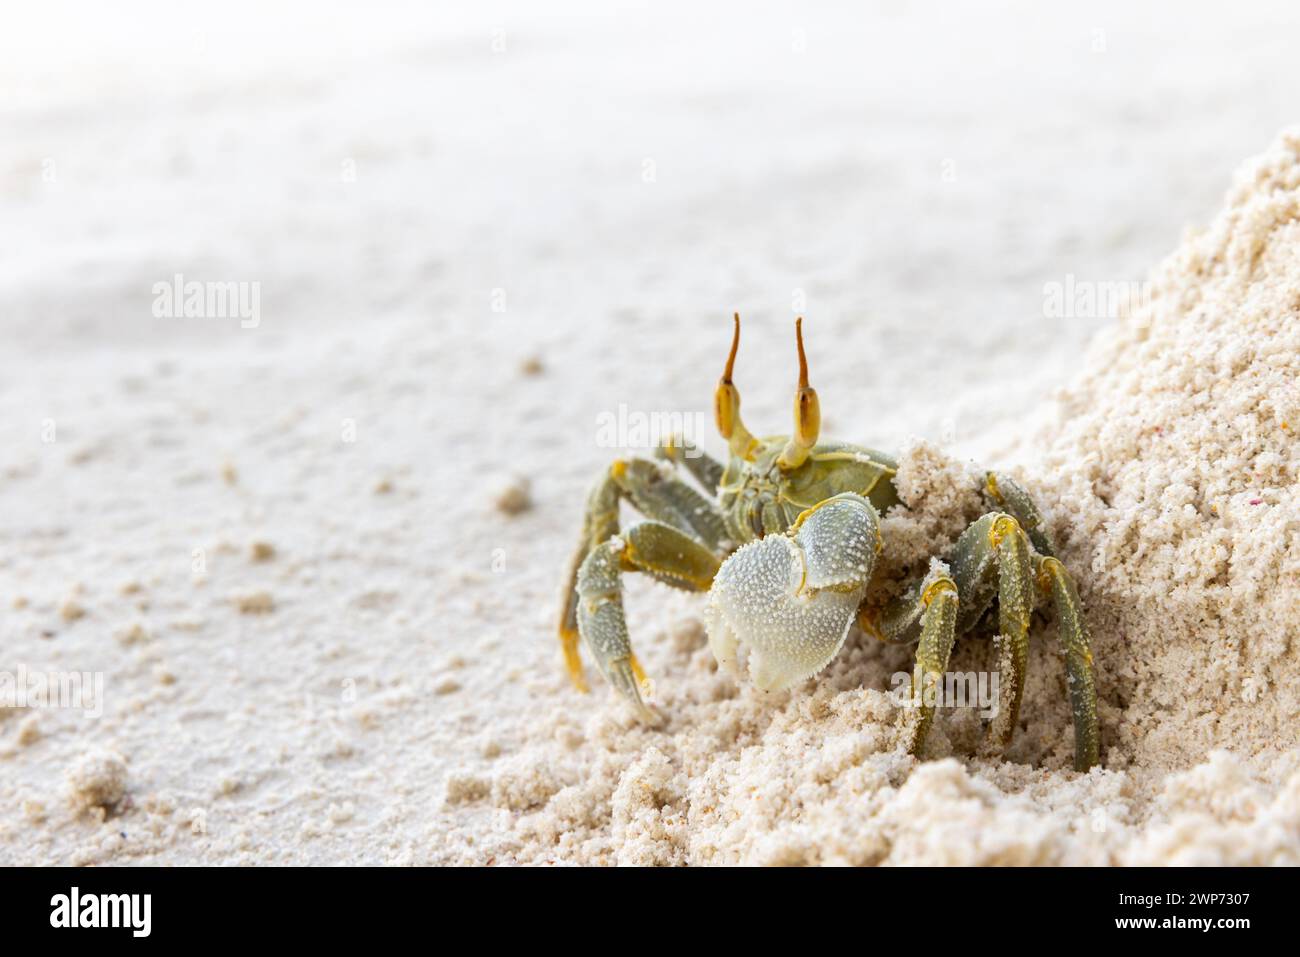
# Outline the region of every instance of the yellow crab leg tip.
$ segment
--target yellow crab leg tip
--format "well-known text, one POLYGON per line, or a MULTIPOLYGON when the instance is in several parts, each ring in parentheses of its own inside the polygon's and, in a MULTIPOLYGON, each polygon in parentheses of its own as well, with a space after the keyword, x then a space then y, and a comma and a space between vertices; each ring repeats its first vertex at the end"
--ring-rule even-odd
POLYGON ((1042 559, 1037 578, 1037 583, 1041 591, 1045 593, 1050 593, 1052 586, 1052 579, 1063 573, 1064 567, 1060 561, 1054 557, 1049 556, 1042 559))
POLYGON ((578 652, 579 633, 572 629, 560 629, 560 636, 567 672, 571 682, 579 692, 587 693, 589 688, 585 678, 585 671, 578 652))
POLYGON ((991 471, 986 474, 985 484, 987 492, 996 502, 1000 503, 1004 500, 999 490, 995 474, 991 471))
POLYGON ((634 675, 639 685, 644 686, 648 684, 648 679, 644 670, 635 655, 631 655, 629 662, 634 675))
POLYGON ((928 607, 937 596, 942 593, 957 594, 957 586, 952 579, 945 577, 940 577, 929 584, 923 592, 920 599, 923 606, 928 607))
POLYGON ((1007 537, 1019 531, 1019 524, 1012 516, 1002 515, 990 524, 988 536, 990 545, 996 548, 1007 537))

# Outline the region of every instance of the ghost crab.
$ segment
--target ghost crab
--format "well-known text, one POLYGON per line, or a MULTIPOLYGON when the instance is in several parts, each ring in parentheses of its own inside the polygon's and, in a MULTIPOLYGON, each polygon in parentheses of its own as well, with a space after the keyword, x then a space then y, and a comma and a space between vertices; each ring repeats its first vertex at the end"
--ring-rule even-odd
POLYGON ((991 509, 966 529, 943 560, 938 560, 900 596, 876 608, 866 594, 881 542, 878 515, 900 501, 892 481, 897 464, 884 453, 848 443, 820 440, 819 398, 810 386, 800 320, 795 321, 799 374, 792 436, 755 438, 741 422, 739 393, 732 380, 741 329, 737 314, 731 349, 714 397, 717 427, 729 446, 727 466, 678 441, 657 449, 659 461, 643 458, 618 459, 599 477, 587 501, 580 543, 570 565, 558 629, 568 672, 577 688, 587 690, 577 645, 583 640, 609 683, 650 723, 659 719, 639 693, 646 678, 631 648, 622 603, 622 574, 634 570, 685 590, 710 592, 706 623, 711 648, 721 667, 736 675, 738 648, 746 645, 751 679, 762 690, 785 689, 819 672, 839 651, 855 618, 864 631, 888 643, 917 643, 911 698, 918 704, 899 718, 906 749, 919 755, 933 718, 933 689, 942 681, 956 637, 975 630, 995 603, 1001 701, 988 729, 988 748, 996 754, 1006 747, 1016 727, 1027 660, 1029 623, 1037 599, 1051 597, 1058 617, 1075 728, 1075 769, 1085 771, 1099 762, 1099 730, 1089 638, 1076 588, 1055 553, 1039 512, 1024 489, 1002 473, 986 472, 981 491, 991 509), (625 501, 649 518, 621 532, 619 507, 625 501), (684 468, 712 499, 678 477, 677 467, 684 468))

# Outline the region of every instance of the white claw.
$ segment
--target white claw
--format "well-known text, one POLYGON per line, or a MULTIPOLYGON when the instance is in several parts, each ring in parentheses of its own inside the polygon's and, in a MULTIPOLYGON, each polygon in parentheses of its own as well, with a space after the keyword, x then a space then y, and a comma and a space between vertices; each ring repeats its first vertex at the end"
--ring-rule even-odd
POLYGON ((772 535, 742 547, 723 564, 712 585, 706 623, 711 647, 721 667, 736 675, 738 645, 748 646, 750 679, 764 691, 785 689, 819 672, 839 651, 864 594, 876 556, 878 522, 873 508, 858 495, 843 495, 827 501, 810 514, 793 535, 772 535))
MULTIPOLYGON (((720 667, 733 676, 739 677, 737 658, 739 642, 727 621, 721 614, 717 602, 711 600, 707 609, 705 618, 710 647, 720 667)), ((715 580, 714 588, 718 587, 715 580)))

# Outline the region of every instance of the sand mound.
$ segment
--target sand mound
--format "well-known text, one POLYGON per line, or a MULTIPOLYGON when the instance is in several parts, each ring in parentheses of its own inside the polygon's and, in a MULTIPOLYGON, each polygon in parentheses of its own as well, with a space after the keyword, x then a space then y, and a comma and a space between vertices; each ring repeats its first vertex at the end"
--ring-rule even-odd
MULTIPOLYGON (((1293 598, 1300 577, 1294 437, 1300 421, 1296 358, 1300 351, 1300 134, 1290 132, 1241 173, 1212 229, 1192 236, 1155 274, 1151 297, 1098 339, 1085 376, 1063 397, 1061 424, 1035 447, 1049 452, 1019 474, 1040 496, 1087 604, 1097 657, 1105 766, 1082 776, 1069 770, 1072 747, 1064 672, 1051 626, 1036 629, 1021 725, 1005 762, 972 758, 982 730, 972 710, 941 713, 924 763, 897 752, 892 738, 896 709, 886 692, 890 675, 910 666, 910 650, 888 649, 855 633, 823 675, 790 692, 764 695, 717 672, 698 623, 689 612, 655 630, 639 615, 643 656, 657 683, 665 728, 645 729, 613 704, 581 725, 560 711, 530 731, 526 748, 495 763, 491 773, 454 775, 445 794, 449 809, 484 801, 498 810, 491 833, 451 830, 441 855, 447 861, 634 863, 1300 863, 1300 756, 1295 737, 1300 665, 1289 643, 1298 623, 1293 598)), ((919 442, 902 454, 901 507, 886 517, 886 587, 957 535, 979 503, 964 490, 966 466, 919 442)), ((953 670, 992 669, 988 643, 960 642, 953 670)), ((630 595, 642 610, 653 592, 637 584, 630 595)))
POLYGON ((1107 697, 1125 709, 1109 740, 1116 757, 1156 767, 1185 767, 1218 745, 1246 754, 1296 746, 1300 693, 1293 637, 1298 626, 1294 598, 1300 583, 1300 496, 1296 496, 1300 382, 1300 131, 1291 131, 1240 173, 1222 214, 1208 231, 1190 237, 1153 277, 1150 300, 1098 342, 1084 377, 1063 399, 1063 425, 1047 456, 1044 485, 1053 471, 1064 477, 1048 495, 1068 546, 1067 555, 1085 582, 1107 697))

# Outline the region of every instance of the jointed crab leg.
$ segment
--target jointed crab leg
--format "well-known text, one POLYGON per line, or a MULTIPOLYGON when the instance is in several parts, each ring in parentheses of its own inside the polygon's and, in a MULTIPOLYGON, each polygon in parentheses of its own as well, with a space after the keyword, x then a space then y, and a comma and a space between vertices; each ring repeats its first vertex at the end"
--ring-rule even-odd
POLYGON ((644 675, 631 650, 622 603, 621 562, 622 542, 612 538, 608 543, 595 547, 582 564, 578 577, 577 592, 578 596, 577 617, 580 632, 606 678, 637 710, 644 719, 652 721, 656 718, 641 699, 638 686, 644 675))
POLYGON ((959 603, 958 590, 946 564, 936 561, 925 578, 916 584, 906 596, 892 603, 878 619, 866 611, 859 611, 859 621, 864 629, 882 640, 892 643, 918 642, 908 706, 916 708, 914 717, 904 722, 903 732, 905 748, 915 754, 922 747, 934 714, 938 688, 946 671, 956 635, 956 622, 959 603))
MULTIPOLYGON (((991 751, 1001 750, 1010 740, 1018 718, 1028 654, 1028 629, 1035 596, 1034 585, 1055 598, 1061 639, 1065 648, 1076 737, 1075 768, 1084 771, 1099 761, 1099 736, 1091 653, 1080 603, 1072 581, 1057 558, 1036 553, 1017 515, 993 511, 971 524, 954 545, 949 567, 937 561, 928 576, 878 613, 864 606, 858 620, 865 631, 891 643, 919 642, 913 680, 913 695, 921 695, 916 719, 905 719, 905 745, 915 754, 922 749, 934 711, 926 694, 946 670, 954 636, 972 630, 994 599, 998 600, 1000 700, 988 732, 991 751)), ((1050 542, 1037 522, 1037 512, 1019 487, 999 476, 1005 500, 1036 523, 1037 537, 1049 548, 1050 542), (1008 486, 1018 493, 1018 500, 1007 494, 1008 486)))
POLYGON ((1075 732, 1075 770, 1084 771, 1098 763, 1100 738, 1097 711, 1097 703, 1089 636, 1075 585, 1057 558, 1034 556, 1039 585, 1052 592, 1057 612, 1059 636, 1065 651, 1066 665, 1075 732))
POLYGON ((584 639, 606 679, 648 720, 656 718, 640 697, 639 684, 644 677, 630 647, 623 608, 621 574, 627 570, 643 571, 670 585, 700 592, 708 589, 720 564, 715 550, 725 534, 720 513, 699 493, 665 472, 656 463, 643 459, 617 460, 595 485, 588 499, 582 536, 571 563, 558 630, 571 680, 581 691, 587 688, 578 651, 579 637, 584 639), (643 512, 658 520, 639 523, 620 536, 618 506, 624 497, 643 512))
POLYGON ((622 599, 622 571, 641 570, 668 584, 694 591, 708 591, 720 562, 709 550, 682 532, 661 523, 650 521, 633 526, 622 537, 615 536, 592 549, 580 567, 576 587, 578 597, 577 616, 579 631, 605 677, 637 710, 643 719, 656 722, 657 716, 643 703, 638 686, 646 677, 632 651, 627 630, 622 599))
MULTIPOLYGON (((902 597, 888 604, 878 616, 868 607, 858 612, 862 629, 889 643, 906 643, 920 639, 913 681, 913 696, 926 691, 943 678, 955 635, 970 631, 997 596, 1001 637, 999 690, 1002 697, 988 733, 997 746, 1005 746, 1017 720, 1028 649, 1028 627, 1034 593, 1029 543, 1015 518, 1005 513, 989 513, 970 525, 954 546, 949 565, 941 563, 902 597)), ((923 746, 933 713, 932 699, 922 696, 919 718, 906 733, 908 749, 917 754, 923 746)))
MULTIPOLYGON (((1028 629, 1033 608, 1034 584, 1028 539, 1015 518, 1004 513, 995 513, 974 523, 963 538, 967 538, 976 565, 983 561, 986 550, 995 554, 998 573, 998 609, 1000 644, 998 649, 1000 699, 988 730, 989 742, 999 752, 1009 744, 1018 719, 1028 659, 1028 629), (986 529, 980 526, 987 521, 986 529)), ((965 569, 954 568, 959 580, 965 569)), ((963 542, 959 539, 956 549, 961 550, 963 542)))
POLYGON ((724 473, 724 466, 713 458, 700 450, 692 443, 678 436, 674 436, 655 449, 656 456, 677 465, 683 465, 700 485, 711 493, 716 494, 724 473))
POLYGON ((989 470, 985 476, 983 494, 998 510, 1006 512, 1015 518, 1028 537, 1035 550, 1042 556, 1055 556, 1055 550, 1040 512, 1025 489, 1007 475, 989 470))
POLYGON ((649 517, 681 530, 703 543, 711 550, 718 550, 727 536, 724 519, 714 504, 694 488, 674 476, 667 467, 646 459, 633 458, 613 462, 608 473, 608 480, 616 486, 621 497, 625 498, 639 511, 649 517))
POLYGON ((1055 549, 1041 516, 1028 494, 1017 482, 1000 473, 988 472, 985 479, 985 494, 1017 519, 1034 546, 1033 569, 1041 591, 1052 594, 1057 613, 1059 636, 1064 649, 1076 741, 1075 769, 1083 771, 1098 763, 1100 739, 1090 641, 1079 598, 1072 579, 1055 556, 1055 549))
POLYGON ((606 474, 597 481, 588 496, 579 543, 570 560, 563 587, 563 600, 558 627, 558 633, 565 659, 566 668, 571 681, 578 690, 584 692, 588 690, 578 649, 579 640, 578 609, 579 599, 576 589, 579 572, 594 546, 617 534, 619 527, 618 509, 621 493, 611 474, 606 474))

